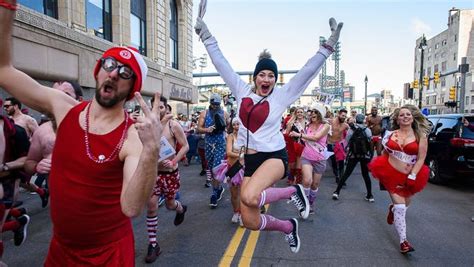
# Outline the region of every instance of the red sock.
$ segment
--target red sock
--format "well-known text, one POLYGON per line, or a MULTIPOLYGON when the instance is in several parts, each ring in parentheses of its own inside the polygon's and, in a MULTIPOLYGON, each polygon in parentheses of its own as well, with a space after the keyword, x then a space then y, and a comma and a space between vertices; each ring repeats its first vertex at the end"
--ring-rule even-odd
POLYGON ((2 232, 12 231, 16 230, 21 226, 19 222, 16 220, 12 220, 4 223, 2 230, 2 232))
POLYGON ((11 216, 16 218, 21 216, 22 214, 20 210, 16 208, 11 208, 13 209, 10 209, 9 213, 11 216))
POLYGON ((0 259, 3 255, 4 248, 3 241, 0 241, 0 259))
POLYGON ((302 170, 300 169, 295 169, 295 178, 296 184, 301 184, 302 182, 302 170))
POLYGON ((45 191, 43 188, 38 187, 35 191, 39 194, 38 195, 42 197, 43 195, 44 197, 45 191))

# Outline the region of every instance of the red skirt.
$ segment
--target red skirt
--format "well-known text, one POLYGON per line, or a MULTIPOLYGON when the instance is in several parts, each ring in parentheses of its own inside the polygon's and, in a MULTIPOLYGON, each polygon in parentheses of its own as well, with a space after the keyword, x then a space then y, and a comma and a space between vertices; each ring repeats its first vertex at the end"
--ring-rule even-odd
POLYGON ((383 156, 376 157, 369 163, 368 167, 374 178, 379 180, 381 184, 385 187, 387 191, 393 194, 397 194, 403 197, 409 197, 422 190, 426 185, 428 181, 430 169, 424 164, 418 173, 415 181, 408 186, 407 183, 408 175, 400 172, 394 168, 392 166, 388 161, 388 155, 381 155, 383 156))
POLYGON ((296 142, 294 142, 294 150, 297 158, 300 158, 304 149, 305 146, 303 144, 296 142))
POLYGON ((68 247, 62 244, 53 236, 49 249, 48 255, 45 262, 44 266, 48 267, 79 266, 109 266, 126 267, 135 265, 134 240, 133 233, 126 233, 123 238, 107 245, 94 248, 80 249, 68 247))

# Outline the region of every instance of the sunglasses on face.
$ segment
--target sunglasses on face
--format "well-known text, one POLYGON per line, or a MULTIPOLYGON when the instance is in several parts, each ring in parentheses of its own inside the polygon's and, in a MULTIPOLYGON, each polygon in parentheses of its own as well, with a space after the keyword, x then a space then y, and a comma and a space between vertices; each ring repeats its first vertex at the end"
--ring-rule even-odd
POLYGON ((5 108, 3 109, 6 109, 12 106, 12 105, 5 104, 3 107, 5 108))
POLYGON ((121 78, 126 80, 130 79, 134 76, 134 72, 133 71, 130 67, 123 65, 118 65, 118 64, 115 58, 111 57, 109 57, 101 59, 102 63, 102 67, 105 71, 109 73, 115 70, 116 69, 118 69, 118 74, 121 78))

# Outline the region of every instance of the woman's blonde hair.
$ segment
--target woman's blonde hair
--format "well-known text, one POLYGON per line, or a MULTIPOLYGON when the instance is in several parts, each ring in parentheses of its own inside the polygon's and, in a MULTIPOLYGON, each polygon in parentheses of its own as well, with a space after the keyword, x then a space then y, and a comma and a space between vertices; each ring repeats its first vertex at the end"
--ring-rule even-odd
POLYGON ((301 107, 296 107, 296 108, 293 113, 292 115, 291 113, 291 117, 288 121, 287 125, 291 125, 294 124, 297 118, 297 114, 296 116, 298 110, 302 110, 304 113, 304 109, 301 107))
POLYGON ((407 109, 411 112, 413 119, 412 128, 415 134, 416 140, 419 141, 422 136, 428 137, 431 129, 428 121, 425 116, 421 113, 420 109, 414 105, 410 104, 407 104, 399 108, 395 109, 391 116, 392 130, 400 129, 400 125, 399 125, 397 120, 401 109, 407 109))

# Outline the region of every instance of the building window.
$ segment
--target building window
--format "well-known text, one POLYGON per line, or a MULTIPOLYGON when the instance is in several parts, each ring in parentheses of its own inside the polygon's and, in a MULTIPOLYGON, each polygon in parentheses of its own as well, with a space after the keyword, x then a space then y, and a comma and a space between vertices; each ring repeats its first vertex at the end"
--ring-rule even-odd
POLYGON ((465 102, 467 102, 464 104, 469 105, 469 96, 466 96, 465 102))
POLYGON ((178 47, 178 15, 176 1, 174 0, 170 0, 170 12, 169 16, 170 20, 169 22, 170 26, 170 63, 172 68, 177 69, 178 69, 178 52, 179 54, 178 47))
POLYGON ((439 43, 436 43, 435 45, 435 49, 438 49, 439 47, 439 43))
POLYGON ((443 46, 447 45, 447 40, 446 39, 442 41, 442 44, 443 46))
POLYGON ((454 37, 454 42, 457 42, 457 34, 455 34, 454 37))
POLYGON ((107 40, 112 41, 111 26, 111 0, 86 0, 86 24, 88 31, 99 37, 107 40))
POLYGON ((474 95, 472 95, 471 98, 471 103, 474 103, 474 95))
POLYGON ((431 76, 431 67, 428 67, 427 72, 427 76, 431 76))
POLYGON ((19 0, 18 3, 29 8, 41 13, 47 15, 56 19, 58 18, 58 7, 57 0, 19 0))
POLYGON ((453 55, 453 60, 456 61, 457 60, 457 56, 456 51, 453 55))
POLYGON ((142 55, 146 55, 146 5, 145 0, 131 0, 131 12, 130 19, 131 41, 131 46, 135 47, 142 55))
POLYGON ((442 88, 446 86, 446 79, 447 78, 443 77, 441 79, 441 86, 442 88))
POLYGON ((441 72, 445 72, 447 67, 446 68, 447 63, 445 60, 443 63, 442 61, 441 72))

